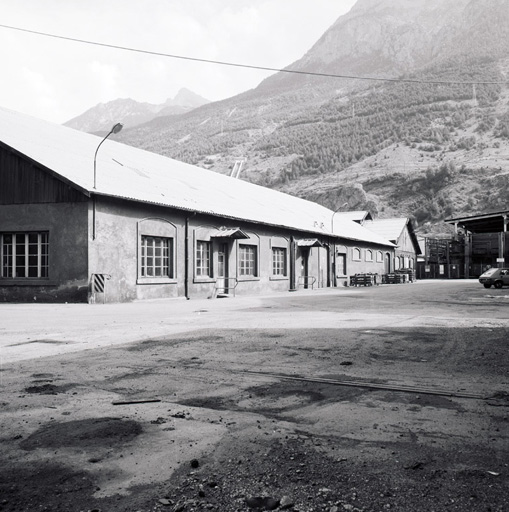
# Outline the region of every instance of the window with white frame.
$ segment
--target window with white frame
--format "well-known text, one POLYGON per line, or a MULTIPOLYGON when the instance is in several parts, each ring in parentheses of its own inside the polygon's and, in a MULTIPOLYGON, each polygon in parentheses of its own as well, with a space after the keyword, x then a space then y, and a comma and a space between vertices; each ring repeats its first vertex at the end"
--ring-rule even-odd
POLYGON ((211 242, 205 241, 196 241, 196 262, 195 266, 196 272, 196 276, 203 277, 212 277, 211 252, 211 242))
POLYGON ((278 276, 282 277, 287 275, 287 267, 286 263, 287 259, 287 252, 286 248, 281 248, 274 247, 272 250, 272 276, 278 276))
POLYGON ((373 254, 372 250, 368 249, 367 248, 365 255, 365 260, 368 262, 372 262, 373 260, 373 254))
POLYGON ((48 278, 49 264, 48 260, 49 254, 49 236, 48 232, 33 232, 21 233, 18 232, 14 233, 0 233, 0 278, 25 279, 35 279, 48 278))
POLYGON ((153 236, 149 236, 141 235, 141 252, 140 273, 141 277, 170 278, 174 278, 173 259, 173 239, 169 238, 153 236))
POLYGON ((251 245, 239 244, 239 276, 248 276, 257 277, 257 246, 251 245))
POLYGON ((379 262, 383 262, 383 255, 382 251, 377 251, 376 256, 376 261, 379 262))
POLYGON ((352 259, 356 261, 360 261, 361 259, 361 250, 358 248, 353 248, 353 254, 352 259))

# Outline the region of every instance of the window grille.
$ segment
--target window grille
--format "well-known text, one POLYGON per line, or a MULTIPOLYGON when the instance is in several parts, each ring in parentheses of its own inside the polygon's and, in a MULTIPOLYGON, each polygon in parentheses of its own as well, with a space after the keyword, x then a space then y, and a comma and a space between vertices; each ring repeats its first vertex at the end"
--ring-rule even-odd
POLYGON ((239 275, 244 276, 257 276, 257 247, 252 245, 245 245, 241 244, 239 247, 239 275))
POLYGON ((173 268, 173 239, 160 237, 146 236, 141 235, 141 267, 140 271, 142 277, 168 277, 173 278, 174 269, 173 268))
POLYGON ((0 277, 4 278, 21 279, 37 279, 48 278, 49 270, 49 240, 48 232, 29 232, 27 233, 4 233, 0 234, 0 277))
POLYGON ((211 264, 211 243, 206 241, 197 241, 196 250, 196 276, 205 277, 212 277, 211 264))
POLYGON ((272 248, 272 274, 275 276, 287 276, 286 263, 287 258, 286 255, 286 248, 272 248))

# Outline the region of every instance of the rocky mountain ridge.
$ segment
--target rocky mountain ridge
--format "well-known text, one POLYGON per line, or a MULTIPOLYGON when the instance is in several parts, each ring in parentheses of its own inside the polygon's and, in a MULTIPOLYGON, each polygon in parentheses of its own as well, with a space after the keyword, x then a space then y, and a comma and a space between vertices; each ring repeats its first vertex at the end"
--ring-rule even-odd
POLYGON ((333 209, 347 201, 351 209, 371 208, 379 216, 411 216, 418 222, 421 230, 433 229, 446 217, 508 207, 509 171, 509 12, 506 0, 359 0, 349 13, 339 18, 303 57, 281 72, 266 79, 256 88, 229 99, 205 105, 183 115, 162 117, 122 132, 118 136, 123 142, 228 175, 236 161, 243 160, 244 164, 240 178, 317 201, 333 209), (314 76, 290 71, 302 71, 342 76, 314 76))
POLYGON ((169 98, 162 104, 154 104, 136 101, 130 98, 118 99, 105 103, 101 103, 63 124, 66 126, 91 133, 107 133, 114 123, 121 122, 127 128, 146 123, 160 116, 167 116, 183 114, 208 103, 209 101, 183 87, 174 98, 169 98))

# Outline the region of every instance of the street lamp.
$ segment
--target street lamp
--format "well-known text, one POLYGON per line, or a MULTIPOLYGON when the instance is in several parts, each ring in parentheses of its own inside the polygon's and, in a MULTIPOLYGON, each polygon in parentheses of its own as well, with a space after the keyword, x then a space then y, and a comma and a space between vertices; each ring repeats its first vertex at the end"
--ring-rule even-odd
MULTIPOLYGON (((330 246, 332 251, 331 258, 332 282, 335 287, 337 286, 336 263, 336 253, 335 242, 331 241, 330 246)), ((338 208, 333 212, 331 219, 331 234, 334 235, 334 218, 335 214, 339 212, 341 209, 349 204, 347 201, 338 208)))
POLYGON ((334 234, 334 218, 335 214, 339 212, 341 209, 349 204, 350 203, 346 202, 345 203, 335 210, 332 216, 331 221, 331 233, 334 234))
POLYGON ((112 134, 116 134, 120 132, 124 126, 120 123, 116 123, 112 128, 108 134, 104 137, 97 147, 94 157, 94 183, 93 188, 96 189, 96 164, 97 154, 100 147, 107 138, 112 134))

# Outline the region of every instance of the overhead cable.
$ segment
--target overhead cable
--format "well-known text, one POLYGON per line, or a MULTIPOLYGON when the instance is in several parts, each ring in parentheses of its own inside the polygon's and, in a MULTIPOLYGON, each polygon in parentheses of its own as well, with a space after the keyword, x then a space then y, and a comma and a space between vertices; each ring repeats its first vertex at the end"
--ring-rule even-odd
POLYGON ((468 81, 428 80, 405 78, 376 77, 349 75, 345 75, 297 70, 285 68, 275 68, 208 59, 179 55, 140 49, 81 39, 64 36, 12 26, 0 24, 0 28, 8 29, 48 37, 75 42, 120 50, 163 57, 197 62, 265 71, 287 73, 311 76, 346 79, 387 82, 397 82, 422 84, 455 85, 504 85, 508 83, 507 81, 468 81))

